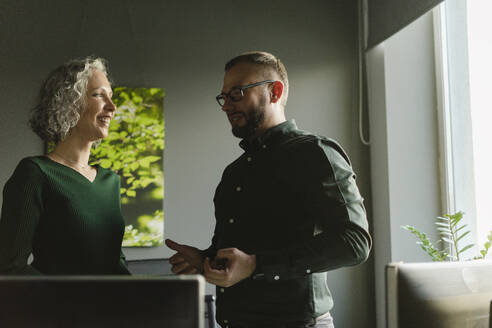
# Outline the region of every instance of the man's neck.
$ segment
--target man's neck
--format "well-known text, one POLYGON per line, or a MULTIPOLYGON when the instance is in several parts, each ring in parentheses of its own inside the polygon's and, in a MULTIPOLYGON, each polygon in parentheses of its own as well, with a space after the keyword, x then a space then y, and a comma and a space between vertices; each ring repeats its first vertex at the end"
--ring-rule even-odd
POLYGON ((245 138, 248 142, 250 142, 258 138, 264 134, 269 130, 285 122, 286 122, 286 120, 284 116, 283 120, 279 120, 278 122, 268 124, 266 127, 259 128, 251 135, 245 138))

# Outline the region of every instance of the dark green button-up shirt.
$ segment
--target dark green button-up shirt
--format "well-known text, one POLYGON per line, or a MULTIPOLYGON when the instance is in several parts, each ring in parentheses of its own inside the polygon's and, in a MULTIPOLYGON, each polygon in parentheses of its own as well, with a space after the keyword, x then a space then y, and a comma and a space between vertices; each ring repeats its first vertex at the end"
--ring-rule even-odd
POLYGON ((363 262, 368 256, 371 246, 371 239, 362 198, 357 187, 354 173, 347 155, 335 141, 298 130, 294 121, 288 121, 270 129, 257 139, 239 143, 245 152, 225 169, 214 198, 216 225, 211 247, 206 251, 207 255, 213 257, 218 249, 234 247, 257 256, 257 267, 253 276, 227 288, 217 287, 217 320, 222 325, 233 324, 276 324, 284 322, 308 321, 329 311, 334 304, 326 282, 326 271, 363 262))

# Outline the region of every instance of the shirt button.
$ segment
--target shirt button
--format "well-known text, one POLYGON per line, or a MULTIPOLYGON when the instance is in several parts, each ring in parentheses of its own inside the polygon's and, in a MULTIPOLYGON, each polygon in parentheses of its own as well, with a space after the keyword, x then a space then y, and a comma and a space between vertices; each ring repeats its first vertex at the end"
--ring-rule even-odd
POLYGON ((268 145, 264 144, 262 146, 263 149, 267 148, 267 146, 268 145))
POLYGON ((234 223, 234 219, 232 217, 230 220, 229 218, 229 223, 232 223, 230 224, 234 223))
POLYGON ((225 292, 224 288, 220 288, 220 292, 223 293, 225 292))
POLYGON ((306 271, 307 274, 310 274, 311 272, 310 268, 309 270, 308 268, 306 271))
POLYGON ((275 275, 274 278, 274 280, 279 280, 280 279, 279 275, 275 275))
POLYGON ((237 192, 241 191, 242 188, 239 186, 237 186, 236 189, 237 192))
POLYGON ((247 161, 250 162, 252 161, 252 158, 251 157, 247 157, 247 161))
POLYGON ((227 321, 229 320, 225 319, 222 321, 226 324, 229 322, 227 321))

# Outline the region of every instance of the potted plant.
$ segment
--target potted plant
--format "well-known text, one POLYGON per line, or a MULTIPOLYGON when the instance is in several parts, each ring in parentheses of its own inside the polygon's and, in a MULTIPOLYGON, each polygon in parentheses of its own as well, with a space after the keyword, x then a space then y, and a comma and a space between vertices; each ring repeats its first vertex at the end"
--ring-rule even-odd
MULTIPOLYGON (((425 233, 418 230, 414 227, 409 225, 401 226, 405 229, 412 233, 418 239, 417 244, 431 257, 433 261, 456 261, 465 260, 460 256, 467 250, 474 246, 474 244, 469 244, 462 247, 460 243, 464 237, 470 233, 470 231, 465 229, 467 225, 461 223, 463 216, 463 212, 458 212, 454 214, 446 214, 442 217, 437 217, 435 223, 439 232, 439 239, 434 243, 429 239, 425 233)), ((488 235, 487 240, 477 256, 473 257, 473 259, 485 259, 486 256, 492 244, 492 230, 488 235)))

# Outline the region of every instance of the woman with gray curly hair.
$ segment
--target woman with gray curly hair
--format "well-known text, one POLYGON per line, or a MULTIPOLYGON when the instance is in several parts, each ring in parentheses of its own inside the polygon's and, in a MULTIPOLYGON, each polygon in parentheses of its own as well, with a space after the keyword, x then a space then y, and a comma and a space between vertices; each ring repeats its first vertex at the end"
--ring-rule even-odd
POLYGON ((129 274, 121 248, 124 226, 120 203, 120 179, 115 173, 98 165, 88 165, 91 147, 101 139, 107 137, 109 125, 117 109, 112 101, 112 88, 108 79, 105 61, 99 58, 89 57, 70 61, 52 71, 42 85, 38 102, 32 111, 29 123, 32 129, 44 142, 55 142, 55 150, 44 156, 35 156, 22 159, 4 188, 4 197, 0 223, 0 274, 36 274, 65 275, 104 274, 129 274), (33 262, 28 265, 28 257, 33 254, 33 262))

